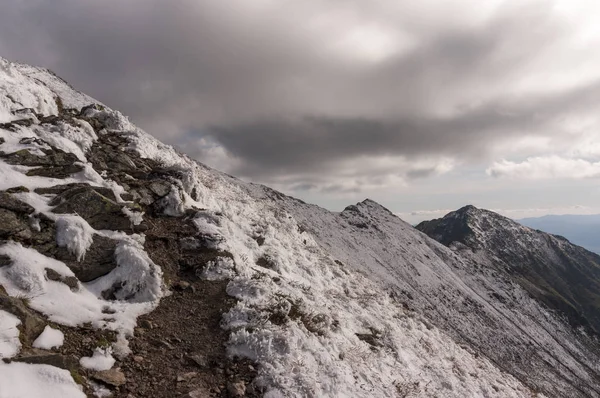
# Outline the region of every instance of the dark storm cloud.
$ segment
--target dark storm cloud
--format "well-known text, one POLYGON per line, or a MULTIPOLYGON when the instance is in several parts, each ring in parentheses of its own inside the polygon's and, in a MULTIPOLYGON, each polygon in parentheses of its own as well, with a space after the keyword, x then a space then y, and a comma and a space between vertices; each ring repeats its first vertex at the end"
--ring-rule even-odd
MULTIPOLYGON (((201 136, 221 145, 236 160, 230 171, 258 179, 292 175, 295 186, 313 187, 322 183, 323 175, 334 172, 347 159, 365 157, 403 157, 410 160, 392 173, 411 179, 436 174, 436 164, 417 164, 420 157, 448 156, 463 160, 483 157, 496 142, 525 133, 550 134, 541 130, 567 109, 577 111, 598 97, 597 87, 585 90, 565 89, 541 100, 530 94, 511 95, 507 88, 519 77, 531 73, 532 58, 563 42, 569 33, 544 2, 499 7, 491 18, 472 23, 449 24, 446 10, 433 6, 430 11, 439 12, 426 23, 402 11, 388 12, 378 1, 367 6, 358 2, 326 1, 289 2, 145 1, 6 0, 0 15, 0 50, 3 56, 49 67, 78 88, 131 116, 134 121, 159 138, 193 152, 182 144, 201 136), (340 55, 333 47, 338 12, 346 15, 349 8, 355 23, 403 30, 409 43, 406 48, 374 62, 357 59, 360 47, 340 55), (316 23, 323 17, 332 18, 323 24, 316 23)), ((365 164, 360 178, 368 178, 370 164, 365 164)), ((467 8, 454 10, 456 18, 471 11, 467 8)), ((372 177, 383 171, 373 166, 372 177)), ((335 189, 331 183, 323 189, 335 189)))
MULTIPOLYGON (((213 127, 204 134, 222 145, 243 162, 235 172, 252 176, 272 175, 279 173, 318 172, 333 168, 343 159, 365 156, 403 156, 409 159, 417 159, 422 156, 444 155, 450 157, 475 159, 485 157, 494 142, 519 137, 528 132, 550 131, 552 125, 569 113, 575 113, 580 110, 593 109, 600 100, 600 82, 564 92, 558 97, 544 99, 536 98, 529 101, 515 101, 510 104, 491 104, 462 112, 452 117, 419 117, 385 120, 348 118, 308 117, 291 120, 287 119, 257 121, 252 123, 223 127, 213 127)), ((406 169, 404 176, 410 179, 426 177, 435 173, 435 167, 415 168, 406 169)))

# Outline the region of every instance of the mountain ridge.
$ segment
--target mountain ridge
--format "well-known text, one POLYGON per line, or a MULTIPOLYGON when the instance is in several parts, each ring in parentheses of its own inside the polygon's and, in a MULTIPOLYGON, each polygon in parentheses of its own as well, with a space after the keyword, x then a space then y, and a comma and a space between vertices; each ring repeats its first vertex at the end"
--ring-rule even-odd
POLYGON ((395 216, 389 210, 368 198, 336 214, 260 185, 248 184, 195 161, 141 131, 123 115, 76 91, 46 70, 0 60, 0 286, 0 375, 0 397, 17 395, 78 397, 111 394, 116 397, 135 395, 202 397, 407 397, 524 397, 539 396, 598 397, 598 339, 571 327, 561 316, 539 303, 488 258, 464 245, 449 249, 395 216), (63 346, 41 348, 33 347, 46 326, 63 334, 63 346))

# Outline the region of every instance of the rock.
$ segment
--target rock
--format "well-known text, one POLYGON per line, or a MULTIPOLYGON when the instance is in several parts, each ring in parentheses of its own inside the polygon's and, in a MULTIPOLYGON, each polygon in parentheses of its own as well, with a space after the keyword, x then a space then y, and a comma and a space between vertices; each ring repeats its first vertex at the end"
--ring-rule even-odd
POLYGON ((16 187, 9 188, 4 192, 11 193, 23 193, 30 192, 30 191, 27 187, 23 186, 18 186, 16 187))
POLYGON ((8 193, 4 192, 0 192, 0 208, 4 209, 20 214, 31 214, 36 210, 32 206, 14 197, 8 193))
POLYGON ((188 382, 192 380, 194 378, 198 376, 198 373, 196 372, 186 372, 188 373, 181 374, 177 376, 177 382, 188 382))
POLYGON ((94 103, 86 106, 82 107, 80 112, 80 116, 87 116, 92 115, 99 111, 104 111, 105 107, 99 104, 94 103))
POLYGON ((46 267, 45 271, 47 280, 55 281, 63 283, 69 287, 73 291, 77 291, 79 287, 79 281, 76 277, 72 276, 64 276, 60 274, 52 269, 46 267))
POLYGON ((54 270, 49 268, 45 268, 46 277, 48 280, 55 281, 61 281, 63 277, 63 276, 54 270))
POLYGON ((79 289, 79 281, 76 277, 72 276, 67 276, 69 277, 66 277, 61 281, 65 284, 73 291, 78 291, 79 289))
POLYGON ((190 287, 190 283, 186 281, 182 280, 179 280, 174 286, 175 289, 180 290, 182 291, 187 289, 190 287))
POLYGON ((149 320, 145 319, 144 319, 139 322, 140 327, 146 329, 153 329, 153 325, 149 320))
POLYGON ((151 191, 159 197, 163 197, 169 194, 171 190, 171 183, 168 182, 163 180, 156 180, 152 182, 148 185, 148 189, 151 191))
POLYGON ((41 195, 52 194, 60 194, 71 189, 75 188, 79 188, 90 187, 90 185, 86 183, 72 183, 66 184, 56 185, 52 187, 48 187, 34 188, 34 192, 41 195))
POLYGON ((206 368, 209 366, 209 362, 206 356, 201 354, 193 354, 187 357, 198 366, 201 368, 206 368))
POLYGON ((52 149, 41 149, 45 154, 45 156, 40 156, 33 154, 28 149, 23 149, 13 153, 0 155, 6 163, 15 165, 32 166, 46 166, 59 167, 70 166, 79 161, 76 155, 62 151, 62 150, 53 147, 52 149))
POLYGON ((230 396, 233 397, 244 397, 246 392, 246 387, 244 381, 239 381, 235 382, 228 382, 227 385, 227 390, 230 396))
POLYGON ((0 255, 0 267, 6 266, 12 264, 12 262, 11 258, 5 255, 1 254, 0 255))
POLYGON ((126 379, 125 376, 121 370, 117 368, 118 369, 111 369, 94 373, 91 377, 106 384, 111 386, 118 387, 126 383, 126 379))
POLYGON ((185 395, 184 394, 183 398, 204 398, 212 396, 211 391, 204 387, 201 387, 189 392, 185 395))
POLYGON ((76 277, 76 280, 67 281, 66 278, 62 281, 68 285, 72 284, 77 287, 77 279, 82 282, 88 282, 105 275, 117 267, 114 257, 114 252, 118 241, 95 234, 93 237, 93 241, 84 258, 80 261, 77 260, 76 256, 69 252, 67 248, 58 248, 55 255, 56 259, 62 261, 72 270, 76 277))
POLYGON ((28 355, 13 359, 15 360, 13 361, 26 363, 31 364, 42 364, 54 366, 63 369, 69 370, 77 368, 79 364, 78 358, 73 355, 65 355, 53 353, 49 354, 38 354, 39 351, 35 350, 37 351, 33 351, 33 355, 28 355))
POLYGON ((38 315, 27 307, 24 301, 14 297, 10 297, 3 288, 0 291, 0 309, 13 314, 21 320, 22 324, 20 328, 21 332, 21 336, 25 345, 30 346, 33 342, 45 328, 46 322, 38 315))
POLYGON ((98 189, 90 187, 76 187, 63 192, 53 199, 49 205, 56 206, 53 210, 54 213, 62 214, 69 213, 76 213, 86 220, 94 229, 100 230, 104 229, 129 231, 146 229, 148 227, 134 226, 131 221, 122 211, 124 205, 115 202, 114 194, 110 190, 110 194, 105 191, 99 192, 98 189))
POLYGON ((41 167, 30 170, 26 172, 26 176, 38 176, 50 178, 63 179, 67 178, 76 173, 80 172, 85 169, 82 165, 78 164, 73 164, 73 165, 53 167, 41 167))
POLYGON ((141 356, 133 356, 133 361, 137 363, 142 363, 144 360, 145 359, 141 356))
POLYGON ((28 223, 18 217, 16 213, 5 209, 0 208, 0 238, 13 238, 27 239, 31 238, 31 231, 29 227, 28 223))

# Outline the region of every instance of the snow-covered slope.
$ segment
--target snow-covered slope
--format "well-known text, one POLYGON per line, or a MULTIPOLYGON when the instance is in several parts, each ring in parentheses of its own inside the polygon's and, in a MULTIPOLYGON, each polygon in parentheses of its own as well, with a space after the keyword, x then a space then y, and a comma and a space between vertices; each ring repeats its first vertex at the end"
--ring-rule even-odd
POLYGON ((466 245, 482 257, 486 257, 496 269, 508 271, 512 279, 523 286, 528 292, 551 308, 558 310, 565 314, 574 327, 585 327, 591 333, 600 334, 600 256, 573 244, 561 236, 553 235, 529 228, 496 213, 468 206, 448 214, 442 219, 422 223, 417 227, 435 239, 447 245, 460 244, 466 245))
MULTIPOLYGON (((157 307, 170 294, 168 277, 181 272, 146 239, 166 220, 175 230, 191 224, 196 231, 178 242, 180 249, 198 253, 193 277, 211 281, 227 281, 227 293, 238 301, 223 317, 221 326, 229 332, 228 355, 249 358, 257 365, 252 394, 270 397, 529 397, 539 389, 553 396, 598 396, 594 382, 597 360, 559 318, 547 312, 518 287, 500 275, 474 269, 479 266, 476 258, 462 258, 408 225, 374 202, 366 201, 337 214, 291 199, 267 188, 247 184, 195 162, 135 127, 122 114, 94 102, 45 70, 0 60, 0 198, 0 286, 0 319, 0 356, 19 358, 37 336, 17 341, 19 322, 29 325, 37 310, 59 327, 84 326, 117 332, 117 341, 78 361, 86 368, 118 367, 136 338, 136 317, 157 307)), ((67 371, 45 365, 0 362, 0 397, 83 396, 67 371)), ((105 391, 96 384, 84 382, 85 391, 105 391)), ((64 336, 64 344, 69 346, 70 332, 64 336)))
POLYGON ((336 214, 282 195, 264 187, 255 187, 256 196, 270 199, 290 212, 300 224, 301 228, 309 233, 332 255, 350 269, 377 281, 395 301, 413 309, 458 341, 489 358, 499 367, 509 372, 536 390, 544 391, 553 396, 598 396, 598 339, 570 327, 560 314, 554 313, 534 299, 505 273, 489 266, 487 258, 462 250, 460 246, 453 251, 430 239, 373 201, 367 200, 336 214))

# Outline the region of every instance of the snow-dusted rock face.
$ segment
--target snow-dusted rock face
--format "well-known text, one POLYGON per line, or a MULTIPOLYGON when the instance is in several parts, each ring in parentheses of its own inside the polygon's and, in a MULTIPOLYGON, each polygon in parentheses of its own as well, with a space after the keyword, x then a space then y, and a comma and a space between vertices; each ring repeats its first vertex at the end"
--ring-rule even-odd
POLYGON ((265 187, 256 186, 255 195, 272 201, 292 214, 303 230, 309 233, 329 253, 350 269, 378 282, 394 301, 416 311, 426 320, 475 352, 488 358, 498 367, 510 373, 537 391, 542 391, 550 396, 579 397, 600 396, 597 385, 599 352, 597 338, 581 329, 573 329, 560 313, 555 313, 530 296, 528 292, 512 280, 509 273, 489 266, 489 260, 462 245, 457 245, 453 251, 432 240, 378 204, 369 200, 347 207, 342 213, 334 213, 280 194, 265 187))
POLYGON ((560 311, 566 315, 573 327, 584 327, 589 333, 600 334, 600 256, 571 243, 563 237, 531 229, 496 213, 468 206, 448 214, 444 218, 421 223, 417 228, 447 246, 455 246, 462 244, 490 260, 496 269, 506 270, 513 280, 518 283, 533 296, 552 309, 560 311))
POLYGON ((375 203, 367 200, 338 214, 292 199, 270 189, 245 183, 197 163, 141 131, 120 114, 79 93, 49 71, 0 60, 0 338, 0 356, 13 362, 0 362, 0 397, 101 396, 107 392, 119 397, 225 396, 242 393, 249 397, 530 397, 538 392, 567 397, 600 396, 596 389, 598 359, 588 345, 596 342, 590 337, 575 338, 575 332, 559 317, 546 310, 501 272, 487 268, 486 258, 457 254, 432 240, 375 203))

